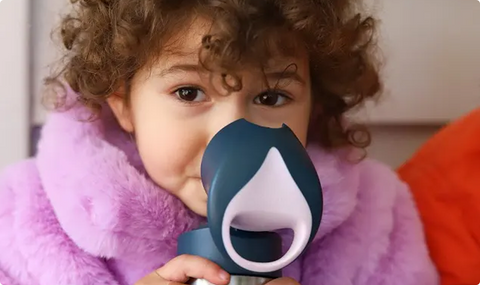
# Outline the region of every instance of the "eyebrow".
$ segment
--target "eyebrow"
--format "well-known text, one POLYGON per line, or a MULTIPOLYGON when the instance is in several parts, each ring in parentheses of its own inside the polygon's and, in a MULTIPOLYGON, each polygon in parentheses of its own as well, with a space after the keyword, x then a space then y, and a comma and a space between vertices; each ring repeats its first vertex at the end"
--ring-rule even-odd
MULTIPOLYGON (((176 64, 178 65, 173 65, 159 72, 158 75, 162 77, 171 74, 182 72, 208 73, 209 71, 203 67, 197 64, 176 64)), ((305 80, 300 76, 296 70, 282 70, 284 71, 279 71, 265 72, 266 78, 270 80, 280 81, 285 80, 292 80, 304 85, 306 84, 305 80)))
POLYGON ((160 76, 164 76, 175 73, 184 72, 190 72, 207 73, 206 69, 197 64, 179 64, 177 65, 173 65, 165 69, 160 71, 158 74, 160 76))
POLYGON ((292 70, 283 70, 285 71, 265 72, 266 78, 277 81, 288 80, 296 81, 297 82, 303 85, 307 84, 306 83, 305 81, 296 71, 292 70))

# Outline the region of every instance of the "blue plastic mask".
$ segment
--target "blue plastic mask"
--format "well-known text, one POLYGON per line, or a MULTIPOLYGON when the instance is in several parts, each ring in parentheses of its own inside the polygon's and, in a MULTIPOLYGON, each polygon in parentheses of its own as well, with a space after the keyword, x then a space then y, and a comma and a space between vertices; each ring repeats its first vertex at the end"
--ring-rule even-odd
POLYGON ((306 248, 316 235, 321 221, 323 206, 322 188, 315 168, 304 147, 289 127, 285 125, 277 129, 262 127, 241 119, 228 125, 217 133, 208 145, 203 158, 201 168, 202 182, 208 194, 208 224, 214 242, 220 252, 228 256, 241 267, 254 272, 270 272, 284 268, 296 259, 306 248), (256 262, 245 259, 236 251, 231 240, 231 228, 252 232, 271 232, 283 229, 293 229, 294 236, 292 244, 283 257, 271 262, 256 262))

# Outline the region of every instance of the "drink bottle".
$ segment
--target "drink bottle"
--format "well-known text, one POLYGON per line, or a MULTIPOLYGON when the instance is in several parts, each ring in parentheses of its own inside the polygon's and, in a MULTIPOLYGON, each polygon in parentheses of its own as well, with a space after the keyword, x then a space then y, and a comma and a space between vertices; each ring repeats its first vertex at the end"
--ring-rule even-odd
MULTIPOLYGON (((231 275, 230 285, 262 285, 273 279, 282 277, 282 270, 298 258, 306 249, 317 233, 321 221, 323 206, 322 188, 315 168, 305 148, 288 126, 284 125, 280 128, 268 128, 254 124, 244 119, 240 119, 231 123, 219 131, 209 143, 202 158, 201 169, 201 179, 208 196, 207 209, 207 223, 199 228, 185 233, 179 237, 177 253, 201 256, 216 263, 231 275), (287 229, 293 232, 293 240, 290 246, 282 244, 282 237, 279 231, 287 229), (284 252, 283 247, 289 247, 284 252)), ((193 285, 208 285, 209 281, 197 279, 190 281, 193 285)))

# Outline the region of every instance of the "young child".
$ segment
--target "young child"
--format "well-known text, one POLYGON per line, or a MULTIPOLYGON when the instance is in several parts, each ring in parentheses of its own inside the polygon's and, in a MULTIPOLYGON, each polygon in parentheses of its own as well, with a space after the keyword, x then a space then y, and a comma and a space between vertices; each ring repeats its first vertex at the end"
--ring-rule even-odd
POLYGON ((355 14, 354 1, 338 0, 72 0, 75 10, 64 18, 61 34, 66 50, 65 67, 60 74, 50 79, 49 87, 61 82, 67 86, 56 99, 57 108, 44 127, 37 156, 6 169, 0 180, 0 282, 5 285, 175 284, 188 282, 188 278, 204 278, 215 284, 228 284, 229 277, 215 264, 194 256, 176 256, 176 239, 182 233, 194 228, 205 220, 207 196, 200 181, 200 163, 203 152, 210 139, 225 125, 241 117, 267 127, 289 126, 308 149, 324 188, 324 215, 318 235, 304 255, 284 270, 285 277, 271 281, 268 285, 341 285, 350 284, 437 285, 437 274, 429 257, 421 224, 409 191, 387 167, 368 159, 354 161, 355 149, 362 149, 368 144, 360 129, 345 120, 345 113, 379 91, 380 85, 374 60, 370 53, 373 47, 373 19, 355 14))

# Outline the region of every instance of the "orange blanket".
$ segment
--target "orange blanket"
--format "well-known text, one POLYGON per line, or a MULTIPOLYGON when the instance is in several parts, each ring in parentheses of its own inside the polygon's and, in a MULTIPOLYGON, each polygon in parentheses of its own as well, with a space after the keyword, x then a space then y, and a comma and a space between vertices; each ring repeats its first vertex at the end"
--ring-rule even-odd
POLYGON ((458 285, 479 284, 480 280, 480 109, 446 127, 423 146, 416 155, 399 169, 400 177, 410 185, 418 205, 425 228, 431 254, 441 274, 442 285, 458 285))

